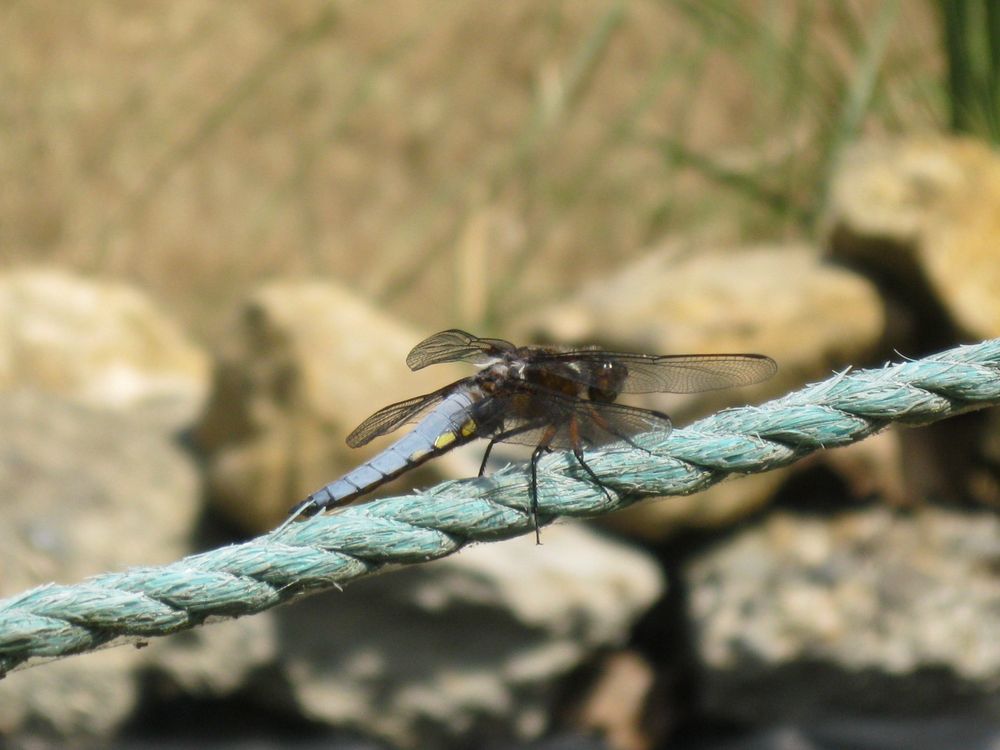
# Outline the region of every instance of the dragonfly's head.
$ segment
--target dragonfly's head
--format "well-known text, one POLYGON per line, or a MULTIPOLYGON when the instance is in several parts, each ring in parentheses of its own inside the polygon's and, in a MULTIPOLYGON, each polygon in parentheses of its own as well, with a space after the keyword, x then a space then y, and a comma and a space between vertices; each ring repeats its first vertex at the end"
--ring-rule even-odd
POLYGON ((588 388, 588 397, 592 400, 610 402, 615 401, 621 392, 628 374, 628 368, 622 363, 610 360, 605 360, 598 363, 589 364, 591 383, 588 388))

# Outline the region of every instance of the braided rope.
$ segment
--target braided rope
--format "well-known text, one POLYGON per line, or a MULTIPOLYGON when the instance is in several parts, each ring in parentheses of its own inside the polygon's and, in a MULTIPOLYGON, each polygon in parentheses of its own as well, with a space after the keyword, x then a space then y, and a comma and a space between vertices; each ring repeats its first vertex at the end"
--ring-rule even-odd
MULTIPOLYGON (((292 525, 282 532, 191 556, 166 566, 138 568, 96 576, 75 585, 44 585, 0 602, 0 675, 29 661, 81 653, 124 639, 142 639, 181 631, 213 618, 251 615, 310 592, 336 587, 392 564, 418 563, 450 555, 469 543, 507 539, 533 530, 527 513, 528 477, 524 467, 508 467, 489 477, 445 482, 425 492, 379 500, 292 525)), ((591 517, 626 507, 643 497, 697 493, 733 473, 755 473, 785 466, 818 449, 847 445, 872 434, 894 421, 913 425, 933 422, 966 411, 1000 404, 1000 338, 883 368, 843 373, 763 405, 725 410, 668 434, 645 433, 632 445, 616 445, 588 453, 587 464, 614 491, 612 500, 585 475, 571 454, 557 453, 544 457, 539 464, 539 522, 545 524, 560 516, 591 517)))

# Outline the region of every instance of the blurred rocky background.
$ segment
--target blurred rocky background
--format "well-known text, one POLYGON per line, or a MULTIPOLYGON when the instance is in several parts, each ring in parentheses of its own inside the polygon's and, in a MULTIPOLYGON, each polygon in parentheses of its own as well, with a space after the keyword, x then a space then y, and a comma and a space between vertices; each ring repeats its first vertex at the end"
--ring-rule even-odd
MULTIPOLYGON (((588 343, 656 353, 760 351, 777 359, 779 375, 752 389, 647 401, 682 423, 729 404, 758 402, 837 372, 1000 336, 1000 12, 990 0, 766 2, 728 0, 431 2, 63 2, 7 2, 0 18, 0 596, 132 565, 154 564, 268 530, 301 497, 372 454, 345 448, 343 437, 372 410, 467 374, 460 366, 408 373, 404 354, 425 335, 448 326, 532 342, 588 343)), ((727 482, 696 496, 650 501, 591 525, 564 522, 545 530, 542 547, 526 537, 382 576, 261 615, 15 672, 0 681, 0 742, 9 747, 182 745, 656 750, 991 748, 1000 739, 1000 414, 984 411, 915 431, 891 429, 854 447, 818 454, 789 469, 727 482)), ((476 472, 481 445, 441 458, 388 488, 393 493, 476 472)))

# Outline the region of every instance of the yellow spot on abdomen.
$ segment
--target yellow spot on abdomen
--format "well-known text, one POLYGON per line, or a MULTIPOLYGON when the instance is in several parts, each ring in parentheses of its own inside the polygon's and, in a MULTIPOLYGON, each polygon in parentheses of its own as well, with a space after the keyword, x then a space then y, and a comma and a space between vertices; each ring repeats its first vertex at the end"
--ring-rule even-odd
POLYGON ((464 423, 461 428, 461 435, 464 437, 468 437, 474 434, 477 427, 476 421, 470 419, 464 423))
POLYGON ((456 440, 456 434, 453 432, 446 432, 438 436, 434 442, 435 449, 443 449, 456 440))

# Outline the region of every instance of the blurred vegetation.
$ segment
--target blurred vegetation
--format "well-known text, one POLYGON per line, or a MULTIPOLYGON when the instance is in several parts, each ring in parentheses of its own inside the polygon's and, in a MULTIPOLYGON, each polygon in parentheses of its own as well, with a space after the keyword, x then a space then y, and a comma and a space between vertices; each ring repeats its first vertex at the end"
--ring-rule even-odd
POLYGON ((273 276, 336 279, 428 330, 454 325, 481 331, 498 330, 510 316, 554 300, 589 278, 609 272, 669 236, 697 232, 730 241, 814 236, 832 169, 843 149, 859 136, 940 130, 996 120, 972 105, 981 86, 996 92, 996 65, 982 72, 982 44, 967 52, 972 2, 913 2, 869 0, 639 0, 512 0, 505 3, 375 0, 216 3, 204 0, 141 4, 112 0, 72 3, 40 0, 6 3, 0 13, 0 169, 0 267, 40 261, 137 282, 182 316, 188 328, 209 342, 221 337, 237 299, 256 284, 273 276), (947 29, 951 83, 945 83, 941 20, 947 29), (957 59, 971 72, 956 83, 957 59))
POLYGON ((995 143, 1000 143, 1000 4, 993 0, 939 0, 944 47, 947 55, 948 77, 948 99, 951 127, 957 132, 972 134, 995 143))

